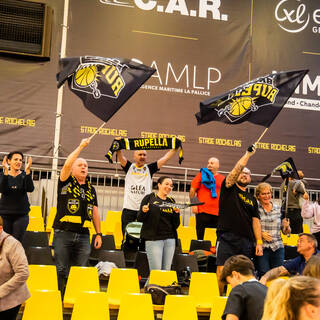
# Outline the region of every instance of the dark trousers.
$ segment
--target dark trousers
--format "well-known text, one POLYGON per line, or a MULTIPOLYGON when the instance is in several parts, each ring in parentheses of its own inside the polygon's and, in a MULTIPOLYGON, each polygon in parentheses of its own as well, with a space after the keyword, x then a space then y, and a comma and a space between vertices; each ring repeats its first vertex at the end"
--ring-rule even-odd
POLYGON ((89 234, 82 234, 66 231, 55 229, 53 243, 55 260, 57 269, 58 279, 58 287, 61 292, 63 298, 64 295, 65 287, 71 266, 87 266, 88 261, 91 250, 90 242, 90 238, 89 234))
POLYGON ((21 242, 22 242, 23 238, 29 222, 29 216, 28 214, 26 215, 4 215, 2 216, 3 220, 3 227, 4 231, 11 235, 21 242))
POLYGON ((195 215, 196 219, 196 228, 197 236, 198 240, 203 240, 205 229, 206 228, 216 228, 217 226, 218 220, 218 216, 205 213, 199 213, 195 215))
POLYGON ((295 208, 288 208, 287 217, 288 219, 289 217, 290 223, 291 233, 294 234, 298 234, 303 232, 303 219, 301 216, 301 209, 295 208))
POLYGON ((3 320, 16 320, 16 318, 17 316, 21 305, 19 305, 17 306, 12 308, 4 311, 0 311, 0 319, 3 320))
POLYGON ((124 208, 122 212, 121 220, 122 224, 122 230, 123 236, 125 236, 126 226, 130 223, 136 221, 137 217, 138 211, 128 209, 124 208))

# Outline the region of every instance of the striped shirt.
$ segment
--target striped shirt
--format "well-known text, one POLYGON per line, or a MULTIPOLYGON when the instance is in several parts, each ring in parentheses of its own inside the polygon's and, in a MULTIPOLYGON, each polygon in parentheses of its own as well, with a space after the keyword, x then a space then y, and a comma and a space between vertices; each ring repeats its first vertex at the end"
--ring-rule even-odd
POLYGON ((262 231, 268 232, 272 237, 272 241, 271 242, 267 242, 267 241, 263 239, 263 248, 269 248, 275 251, 280 248, 284 248, 280 232, 281 228, 281 213, 280 208, 277 204, 272 204, 272 209, 268 212, 266 212, 264 208, 259 203, 259 208, 261 227, 262 231))

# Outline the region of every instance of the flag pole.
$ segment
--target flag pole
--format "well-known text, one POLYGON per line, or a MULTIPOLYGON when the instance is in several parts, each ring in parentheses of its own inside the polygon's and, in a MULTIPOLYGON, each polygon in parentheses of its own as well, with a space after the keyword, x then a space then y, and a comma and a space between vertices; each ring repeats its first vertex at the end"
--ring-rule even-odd
POLYGON ((258 139, 255 143, 255 145, 260 142, 260 141, 269 128, 268 126, 266 129, 265 127, 265 129, 258 139))
POLYGON ((105 121, 94 133, 94 134, 89 137, 90 140, 96 135, 101 128, 103 128, 103 127, 106 123, 105 121))

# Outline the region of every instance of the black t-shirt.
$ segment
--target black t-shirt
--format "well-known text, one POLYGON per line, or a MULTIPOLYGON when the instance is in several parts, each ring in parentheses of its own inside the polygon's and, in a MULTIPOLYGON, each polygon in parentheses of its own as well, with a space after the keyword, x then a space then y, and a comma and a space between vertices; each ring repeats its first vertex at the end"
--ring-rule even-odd
POLYGON ((232 289, 228 298, 227 302, 222 318, 223 320, 226 319, 227 314, 232 314, 237 316, 241 320, 257 320, 261 319, 263 313, 264 303, 267 291, 267 287, 258 282, 259 281, 248 281, 236 286, 232 289))
POLYGON ((158 205, 164 202, 170 202, 174 203, 175 201, 169 197, 165 200, 163 200, 153 193, 151 193, 142 199, 140 210, 138 214, 138 221, 142 221, 143 225, 141 231, 141 238, 148 240, 163 240, 177 237, 176 229, 179 225, 180 221, 180 214, 175 212, 172 208, 160 208, 158 205), (142 207, 149 203, 149 211, 145 213, 142 211, 142 207))
POLYGON ((219 202, 218 231, 218 236, 224 232, 231 232, 237 235, 245 237, 250 239, 254 241, 255 237, 254 236, 252 225, 252 217, 260 218, 257 201, 253 195, 245 191, 243 191, 235 184, 228 189, 225 184, 225 179, 222 184, 219 202))
POLYGON ((88 224, 92 219, 93 207, 97 205, 97 199, 95 189, 87 179, 85 184, 80 185, 74 176, 71 175, 66 181, 61 181, 59 178, 58 189, 57 214, 54 221, 53 228, 78 233, 87 234, 89 233, 88 224))

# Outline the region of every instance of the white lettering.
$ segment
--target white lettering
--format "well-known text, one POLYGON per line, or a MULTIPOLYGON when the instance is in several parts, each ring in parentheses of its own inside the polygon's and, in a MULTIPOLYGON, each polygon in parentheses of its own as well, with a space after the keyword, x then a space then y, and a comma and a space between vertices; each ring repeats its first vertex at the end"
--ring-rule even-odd
POLYGON ((208 70, 208 75, 207 90, 211 89, 210 88, 210 84, 213 84, 219 82, 221 79, 221 73, 219 69, 215 68, 213 68, 209 67, 208 70), (217 78, 216 79, 212 79, 211 77, 211 73, 213 72, 217 74, 217 78))
POLYGON ((185 15, 188 16, 188 10, 186 5, 185 0, 170 0, 165 11, 167 13, 172 13, 175 11, 181 12, 180 13, 181 15, 185 15))
POLYGON ((151 76, 156 78, 160 79, 159 80, 160 85, 162 85, 162 81, 160 76, 156 62, 157 61, 153 61, 151 65, 151 67, 156 69, 156 72, 151 76))
POLYGON ((221 1, 219 0, 200 0, 199 5, 199 17, 203 18, 207 18, 207 12, 211 12, 212 14, 212 18, 218 20, 220 20, 220 13, 219 9, 221 4, 221 1))
POLYGON ((134 0, 134 1, 137 6, 138 7, 143 10, 150 10, 154 9, 157 4, 157 1, 153 0, 147 0, 146 3, 142 0, 134 0))
POLYGON ((186 87, 189 87, 189 80, 188 65, 185 65, 185 66, 182 71, 179 77, 177 78, 172 67, 171 63, 169 61, 167 68, 166 80, 165 84, 167 85, 168 83, 169 73, 170 69, 172 73, 177 84, 179 82, 184 72, 185 74, 186 72, 186 87))

